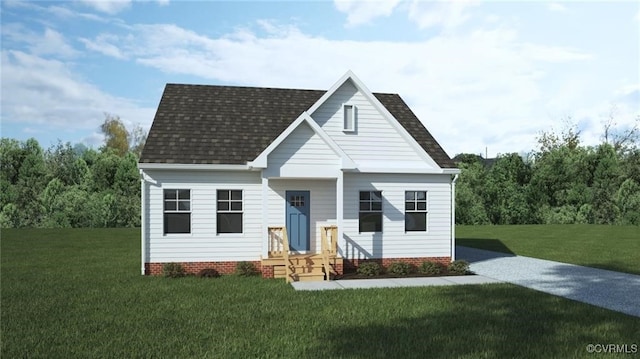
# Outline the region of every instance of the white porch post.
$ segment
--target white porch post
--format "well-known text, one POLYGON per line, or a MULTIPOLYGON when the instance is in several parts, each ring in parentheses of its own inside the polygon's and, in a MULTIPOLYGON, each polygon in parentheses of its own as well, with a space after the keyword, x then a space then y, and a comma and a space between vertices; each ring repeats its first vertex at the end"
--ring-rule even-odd
POLYGON ((336 181, 336 216, 337 234, 338 238, 337 240, 338 248, 338 252, 343 251, 345 247, 344 243, 343 232, 343 178, 343 171, 339 169, 338 174, 336 181))
POLYGON ((268 179, 266 175, 264 168, 261 172, 261 185, 262 193, 261 197, 262 203, 262 232, 262 257, 267 259, 269 249, 268 226, 269 226, 268 221, 268 179))
POLYGON ((143 170, 139 170, 140 174, 141 184, 141 243, 141 274, 145 276, 146 250, 146 243, 147 223, 146 218, 148 209, 146 205, 146 191, 147 185, 145 179, 145 175, 143 170))
POLYGON ((451 260, 454 261, 455 259, 455 247, 456 243, 455 232, 455 185, 458 178, 458 174, 455 174, 451 180, 451 214, 451 260))

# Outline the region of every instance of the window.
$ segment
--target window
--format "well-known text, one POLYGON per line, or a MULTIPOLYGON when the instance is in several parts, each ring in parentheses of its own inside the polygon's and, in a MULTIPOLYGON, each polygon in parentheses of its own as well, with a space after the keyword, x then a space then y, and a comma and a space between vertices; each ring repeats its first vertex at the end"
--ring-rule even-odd
POLYGON ((243 194, 242 190, 217 190, 217 233, 242 233, 243 225, 243 194))
POLYGON ((354 105, 349 105, 345 104, 343 107, 344 115, 344 125, 343 130, 346 131, 355 131, 356 117, 356 110, 354 105))
POLYGON ((190 189, 164 189, 164 233, 190 233, 191 215, 190 189))
POLYGON ((359 232, 382 232, 382 198, 381 191, 360 191, 359 210, 359 232))
POLYGON ((427 206, 426 191, 405 191, 405 231, 427 231, 427 206))

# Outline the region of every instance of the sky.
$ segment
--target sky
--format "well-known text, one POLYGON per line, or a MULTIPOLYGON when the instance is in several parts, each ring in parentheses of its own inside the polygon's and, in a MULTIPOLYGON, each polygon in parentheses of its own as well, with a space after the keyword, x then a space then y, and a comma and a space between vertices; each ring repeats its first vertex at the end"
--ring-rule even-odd
POLYGON ((0 1, 1 33, 1 99, 0 106, 1 136, 23 140, 35 137, 45 149, 59 141, 99 148, 103 140, 99 128, 106 114, 118 115, 127 126, 149 128, 166 83, 180 83, 318 89, 328 89, 350 69, 372 92, 399 93, 450 156, 460 153, 486 154, 490 157, 511 152, 526 153, 536 148, 536 139, 542 131, 558 131, 575 124, 585 145, 600 144, 604 121, 613 118, 619 131, 634 125, 640 116, 640 1, 621 2, 409 1, 197 1, 160 0, 138 1, 0 1))

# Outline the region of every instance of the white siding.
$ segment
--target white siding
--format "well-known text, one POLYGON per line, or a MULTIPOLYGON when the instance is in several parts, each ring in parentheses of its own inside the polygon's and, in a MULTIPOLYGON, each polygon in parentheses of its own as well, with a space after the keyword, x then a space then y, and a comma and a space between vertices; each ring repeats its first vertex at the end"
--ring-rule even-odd
POLYGON ((343 85, 314 112, 311 116, 351 159, 359 165, 385 162, 394 163, 402 163, 404 167, 417 166, 424 168, 431 168, 391 124, 350 81, 346 81, 343 85), (343 115, 343 104, 351 104, 356 106, 356 129, 352 132, 343 131, 344 120, 343 115))
POLYGON ((261 185, 260 174, 255 172, 193 171, 159 171, 147 170, 147 174, 155 184, 150 182, 147 200, 149 212, 148 219, 149 232, 147 249, 149 262, 178 262, 259 260, 262 248, 261 223, 261 185), (191 189, 191 234, 163 234, 163 192, 164 188, 191 189), (243 234, 216 234, 216 189, 243 189, 243 234))
POLYGON ((451 202, 450 175, 370 174, 345 174, 344 181, 344 203, 343 242, 341 246, 345 258, 389 258, 412 257, 446 257, 451 255, 451 231, 450 218, 451 202), (359 192, 369 190, 382 191, 383 203, 383 231, 379 233, 359 233, 359 192), (427 191, 427 232, 404 232, 404 208, 405 191, 413 190, 427 191))
POLYGON ((336 224, 336 180, 293 180, 283 179, 275 180, 271 179, 269 185, 268 222, 270 226, 285 226, 285 195, 286 191, 310 191, 310 248, 320 251, 320 226, 327 224, 336 224))
POLYGON ((268 177, 313 177, 328 176, 335 177, 336 173, 339 169, 340 159, 323 139, 315 133, 311 127, 306 123, 301 123, 268 157, 268 168, 266 172, 268 177))

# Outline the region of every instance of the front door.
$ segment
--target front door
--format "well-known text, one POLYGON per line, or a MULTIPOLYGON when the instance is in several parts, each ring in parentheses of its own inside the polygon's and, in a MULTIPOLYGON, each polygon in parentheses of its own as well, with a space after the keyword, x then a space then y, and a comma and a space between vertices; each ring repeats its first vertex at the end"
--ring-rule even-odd
POLYGON ((310 206, 309 202, 310 196, 310 191, 286 191, 286 225, 290 246, 290 250, 301 252, 308 251, 310 246, 310 234, 309 224, 310 222, 310 206))

